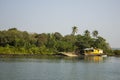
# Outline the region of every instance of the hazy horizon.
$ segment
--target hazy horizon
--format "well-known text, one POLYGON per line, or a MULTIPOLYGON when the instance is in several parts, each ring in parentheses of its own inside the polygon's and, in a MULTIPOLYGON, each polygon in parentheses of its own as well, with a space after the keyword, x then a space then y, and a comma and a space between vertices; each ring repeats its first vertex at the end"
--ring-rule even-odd
POLYGON ((120 30, 120 6, 120 0, 0 0, 0 30, 2 30, 14 27, 21 30, 31 32, 42 33, 46 33, 59 32, 63 35, 70 34, 73 26, 77 26, 79 30, 78 33, 79 34, 84 34, 82 33, 86 30, 88 30, 91 32, 95 30, 98 30, 100 36, 104 37, 113 49, 114 48, 120 48, 120 42, 119 44, 120 38, 118 35, 120 34, 119 30, 120 30))

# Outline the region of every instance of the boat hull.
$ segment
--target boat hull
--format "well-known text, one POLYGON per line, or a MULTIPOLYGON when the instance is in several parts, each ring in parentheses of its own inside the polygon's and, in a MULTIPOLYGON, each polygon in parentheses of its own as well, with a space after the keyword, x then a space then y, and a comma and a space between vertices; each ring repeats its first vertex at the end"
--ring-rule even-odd
POLYGON ((106 54, 86 54, 86 53, 83 55, 88 56, 101 56, 106 54))

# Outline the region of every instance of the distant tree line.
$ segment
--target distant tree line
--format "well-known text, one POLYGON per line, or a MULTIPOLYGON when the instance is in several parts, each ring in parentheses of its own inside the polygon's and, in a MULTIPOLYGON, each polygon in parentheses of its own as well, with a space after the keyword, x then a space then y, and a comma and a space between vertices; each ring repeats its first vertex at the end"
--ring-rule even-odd
POLYGON ((78 29, 75 25, 73 28, 72 26, 72 33, 64 36, 58 32, 52 33, 43 33, 39 34, 35 33, 29 33, 26 31, 21 31, 15 28, 11 28, 7 30, 4 30, 0 31, 0 54, 56 54, 58 52, 76 52, 80 53, 84 48, 89 48, 91 47, 103 49, 105 53, 110 53, 111 51, 111 49, 109 45, 103 37, 99 36, 99 34, 97 30, 93 31, 92 34, 92 36, 89 30, 85 30, 83 35, 79 34, 76 35, 78 29))

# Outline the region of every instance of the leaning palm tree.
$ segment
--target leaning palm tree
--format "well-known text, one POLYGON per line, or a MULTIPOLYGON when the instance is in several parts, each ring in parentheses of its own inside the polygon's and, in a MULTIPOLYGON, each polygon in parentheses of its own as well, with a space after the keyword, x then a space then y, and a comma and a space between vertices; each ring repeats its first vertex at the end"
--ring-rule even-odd
POLYGON ((95 36, 97 39, 98 34, 98 31, 96 30, 92 32, 94 38, 95 36))
POLYGON ((74 34, 77 33, 78 29, 79 28, 75 26, 73 27, 72 28, 72 35, 76 35, 74 34))

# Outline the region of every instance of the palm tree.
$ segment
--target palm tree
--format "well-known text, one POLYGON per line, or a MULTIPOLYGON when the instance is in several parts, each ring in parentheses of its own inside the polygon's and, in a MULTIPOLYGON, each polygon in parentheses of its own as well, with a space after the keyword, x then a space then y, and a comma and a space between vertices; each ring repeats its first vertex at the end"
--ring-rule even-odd
POLYGON ((99 31, 95 30, 92 32, 93 36, 97 38, 98 34, 98 32, 99 31))
POLYGON ((76 35, 74 34, 77 33, 78 29, 79 28, 75 26, 73 27, 72 28, 72 35, 76 35))
POLYGON ((86 30, 84 32, 84 36, 90 37, 90 31, 86 30))

